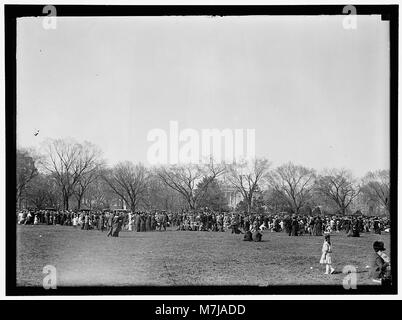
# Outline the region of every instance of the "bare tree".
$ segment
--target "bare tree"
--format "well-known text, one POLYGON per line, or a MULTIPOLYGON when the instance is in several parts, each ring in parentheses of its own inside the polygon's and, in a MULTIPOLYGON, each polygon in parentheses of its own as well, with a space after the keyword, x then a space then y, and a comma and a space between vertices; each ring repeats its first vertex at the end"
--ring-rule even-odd
POLYGON ((17 150, 16 161, 17 176, 16 197, 18 207, 21 207, 22 196, 28 185, 32 180, 32 179, 38 175, 38 170, 36 166, 37 157, 30 151, 22 149, 17 150))
POLYGON ((299 213, 300 209, 304 206, 311 197, 311 192, 314 185, 315 174, 314 170, 299 165, 295 165, 290 162, 288 163, 276 168, 269 176, 269 183, 279 196, 280 194, 290 205, 295 213, 299 213))
POLYGON ((116 195, 114 191, 110 187, 108 183, 103 178, 105 170, 100 170, 98 174, 99 174, 93 182, 89 184, 85 192, 84 203, 91 209, 93 208, 98 210, 101 209, 108 209, 116 195))
POLYGON ((233 185, 237 191, 239 191, 247 205, 247 211, 250 212, 255 194, 259 192, 261 184, 265 182, 266 180, 270 165, 269 161, 266 159, 253 159, 255 160, 248 161, 244 160, 239 162, 228 165, 227 169, 227 173, 225 177, 231 185, 233 185))
POLYGON ((141 202, 143 202, 146 197, 149 174, 148 170, 141 164, 135 165, 131 162, 127 161, 119 163, 113 168, 105 171, 103 177, 114 193, 121 197, 130 207, 130 208, 134 212, 141 202))
POLYGON ((390 210, 390 170, 377 170, 379 171, 369 172, 363 179, 363 185, 361 191, 368 199, 373 201, 378 204, 389 212, 390 210))
POLYGON ((28 203, 38 209, 55 208, 59 209, 60 195, 58 191, 58 187, 55 181, 51 175, 47 175, 40 173, 32 180, 32 183, 27 186, 26 195, 28 203))
POLYGON ((199 198, 203 197, 208 188, 209 184, 222 174, 224 173, 225 167, 221 164, 217 165, 211 160, 209 164, 196 164, 174 165, 161 167, 157 169, 157 175, 165 185, 178 192, 184 198, 190 209, 195 209, 199 198), (195 192, 198 183, 204 179, 204 183, 201 188, 195 192))
POLYGON ((317 191, 330 200, 332 200, 338 207, 341 213, 345 214, 348 208, 354 199, 359 195, 360 189, 355 180, 350 172, 344 169, 339 170, 335 169, 324 172, 319 178, 316 183, 315 187, 317 191))
POLYGON ((104 167, 104 163, 100 161, 96 161, 91 165, 92 166, 83 172, 83 173, 78 180, 75 188, 74 191, 77 201, 77 207, 78 211, 81 207, 81 204, 85 194, 86 194, 88 187, 92 184, 98 179, 100 179, 101 175, 102 168, 104 167))
POLYGON ((171 188, 166 186, 166 185, 159 177, 154 171, 149 180, 148 184, 148 188, 146 200, 144 200, 145 205, 148 210, 153 210, 153 209, 174 211, 178 211, 186 205, 186 203, 181 195, 177 192, 171 188))
POLYGON ((100 161, 101 152, 96 146, 88 142, 81 144, 71 140, 56 139, 58 140, 50 140, 45 143, 45 148, 46 158, 43 162, 44 169, 53 174, 60 188, 63 199, 63 208, 68 211, 69 208, 69 199, 74 193, 78 182, 87 174, 93 171, 98 165, 100 161))

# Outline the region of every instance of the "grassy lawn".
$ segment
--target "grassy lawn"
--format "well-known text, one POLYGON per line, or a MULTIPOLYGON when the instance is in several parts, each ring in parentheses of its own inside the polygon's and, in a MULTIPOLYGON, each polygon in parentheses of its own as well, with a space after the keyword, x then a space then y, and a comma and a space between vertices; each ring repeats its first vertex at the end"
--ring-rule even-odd
POLYGON ((333 247, 333 265, 337 271, 334 275, 324 275, 325 267, 319 264, 323 237, 302 236, 298 237, 290 237, 284 233, 265 232, 261 243, 242 241, 243 235, 236 235, 229 232, 198 232, 184 231, 148 232, 141 233, 131 232, 121 232, 119 238, 109 238, 102 232, 93 230, 87 231, 64 226, 26 225, 17 225, 17 286, 42 286, 43 272, 44 265, 54 265, 57 269, 57 286, 83 286, 190 285, 299 285, 319 284, 342 285, 342 268, 347 265, 353 265, 357 267, 358 284, 373 284, 368 276, 368 267, 373 250, 372 243, 376 240, 383 240, 390 255, 390 234, 375 235, 363 233, 360 238, 347 238, 344 233, 333 234, 331 240, 333 247))

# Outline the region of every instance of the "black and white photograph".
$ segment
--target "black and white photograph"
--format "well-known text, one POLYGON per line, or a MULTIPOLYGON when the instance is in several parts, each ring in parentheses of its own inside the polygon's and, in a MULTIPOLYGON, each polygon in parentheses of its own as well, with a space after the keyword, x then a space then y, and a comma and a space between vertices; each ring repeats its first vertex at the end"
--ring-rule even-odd
POLYGON ((13 294, 62 294, 65 289, 75 293, 86 292, 97 295, 118 292, 126 294, 157 293, 203 294, 296 293, 351 294, 361 292, 387 294, 396 292, 396 187, 393 131, 397 129, 397 57, 397 6, 310 6, 212 7, 67 6, 55 5, 5 6, 5 14, 15 18, 6 20, 6 109, 7 149, 15 154, 7 164, 7 259, 7 280, 13 294))

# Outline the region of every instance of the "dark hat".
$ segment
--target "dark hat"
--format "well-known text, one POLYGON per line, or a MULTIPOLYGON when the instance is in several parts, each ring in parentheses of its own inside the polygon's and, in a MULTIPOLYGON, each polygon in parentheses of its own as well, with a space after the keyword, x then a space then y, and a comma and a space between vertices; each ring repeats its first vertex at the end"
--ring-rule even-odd
POLYGON ((385 251, 386 249, 384 247, 384 243, 381 241, 376 241, 373 243, 373 247, 374 251, 385 251))

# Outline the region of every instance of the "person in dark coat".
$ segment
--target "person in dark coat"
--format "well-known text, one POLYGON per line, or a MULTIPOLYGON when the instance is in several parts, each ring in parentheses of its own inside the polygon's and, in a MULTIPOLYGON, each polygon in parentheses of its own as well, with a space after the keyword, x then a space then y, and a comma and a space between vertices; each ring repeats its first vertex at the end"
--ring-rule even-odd
POLYGON ((112 236, 112 238, 114 233, 116 226, 117 228, 117 215, 111 214, 109 217, 109 221, 111 221, 109 226, 109 230, 107 234, 107 237, 112 236))
POLYGON ((351 222, 348 218, 344 223, 344 226, 346 234, 348 235, 351 228, 351 222))
POLYGON ((119 232, 121 231, 123 223, 123 217, 116 214, 114 218, 113 219, 113 223, 112 227, 113 231, 112 233, 112 237, 117 237, 119 236, 119 232))
POLYGON ((312 235, 314 234, 314 230, 315 220, 316 219, 312 218, 309 223, 309 234, 312 235))
POLYGON ((289 217, 286 217, 284 220, 284 228, 286 233, 290 235, 291 231, 291 221, 289 217))
POLYGON ((279 219, 275 219, 274 222, 274 226, 273 230, 276 232, 280 232, 281 230, 279 219))
POLYGON ((156 230, 157 226, 157 222, 156 218, 154 214, 152 214, 151 217, 151 230, 154 231, 156 230))
POLYGON ((359 223, 357 219, 353 224, 352 227, 352 237, 360 237, 359 223))
POLYGON ((316 220, 315 225, 315 235, 318 236, 322 236, 322 221, 320 217, 319 216, 316 220))
POLYGON ((162 227, 165 232, 166 230, 166 229, 168 221, 168 217, 166 212, 163 212, 160 218, 160 223, 159 230, 162 231, 162 227))
POLYGON ((135 228, 137 232, 140 232, 141 230, 140 226, 140 222, 141 218, 139 213, 137 212, 135 215, 135 228))
POLYGON ((357 226, 360 233, 363 232, 364 232, 364 227, 363 220, 359 218, 357 221, 357 226))
POLYGON ((252 238, 254 242, 260 242, 262 238, 262 233, 257 230, 256 229, 252 235, 252 238))
POLYGON ((373 225, 374 230, 375 234, 381 234, 380 224, 378 218, 375 218, 373 225))
POLYGON ((151 231, 151 218, 149 214, 148 214, 146 218, 145 229, 145 231, 151 231))
POLYGON ((244 229, 245 231, 249 231, 250 227, 250 223, 248 218, 244 223, 244 229))
POLYGON ((103 233, 104 229, 104 216, 105 215, 101 214, 98 221, 98 229, 102 231, 103 233))
POLYGON ((292 236, 298 236, 298 231, 299 225, 297 220, 296 217, 293 217, 291 224, 291 231, 289 235, 292 236))
POLYGON ((224 232, 224 219, 222 213, 217 220, 218 226, 218 228, 220 232, 224 232))
POLYGON ((142 214, 141 213, 140 224, 140 230, 141 232, 145 232, 146 230, 146 219, 144 215, 142 214))
POLYGON ((251 231, 248 230, 248 232, 247 230, 244 236, 243 241, 251 241, 253 240, 251 231))
POLYGON ((212 214, 208 213, 207 218, 207 230, 212 230, 213 221, 212 216, 212 214))
POLYGON ((375 241, 373 244, 374 253, 372 257, 370 272, 370 276, 373 280, 373 281, 381 283, 383 285, 389 285, 391 282, 390 263, 390 259, 385 253, 384 243, 380 241, 375 241))
POLYGON ((113 217, 114 217, 113 213, 109 213, 109 215, 107 219, 107 223, 108 231, 109 231, 108 235, 109 237, 109 232, 111 236, 112 230, 111 232, 113 221, 113 217))

